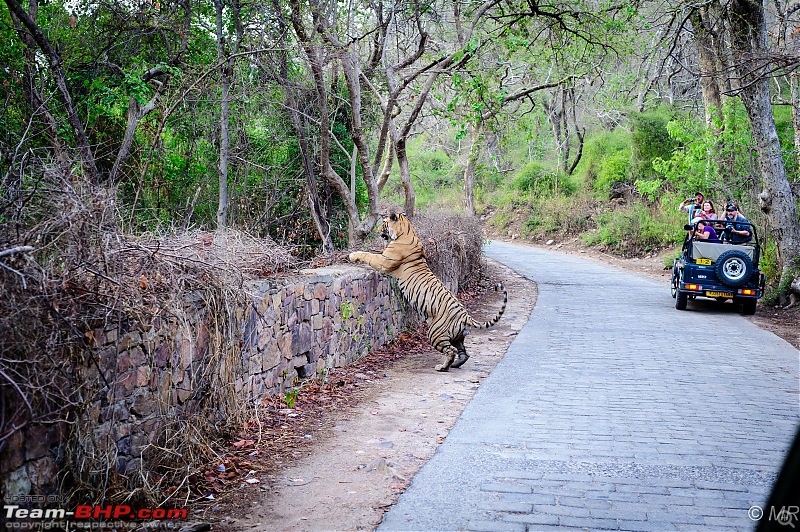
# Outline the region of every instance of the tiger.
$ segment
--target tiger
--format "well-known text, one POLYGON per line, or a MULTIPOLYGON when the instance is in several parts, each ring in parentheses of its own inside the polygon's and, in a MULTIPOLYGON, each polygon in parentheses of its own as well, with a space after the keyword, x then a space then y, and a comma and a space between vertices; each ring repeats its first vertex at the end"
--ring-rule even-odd
POLYGON ((462 304, 431 271, 427 263, 424 249, 409 220, 404 213, 390 213, 384 220, 381 229, 381 237, 390 242, 381 255, 357 250, 349 254, 349 261, 365 263, 381 273, 389 274, 396 278, 404 298, 415 308, 425 315, 429 324, 428 339, 431 345, 444 356, 443 362, 434 368, 442 372, 462 366, 469 357, 464 346, 464 339, 470 327, 478 329, 488 328, 498 322, 505 311, 508 298, 507 291, 502 283, 498 283, 494 289, 503 291, 503 303, 497 315, 489 321, 478 322, 470 316, 462 304))

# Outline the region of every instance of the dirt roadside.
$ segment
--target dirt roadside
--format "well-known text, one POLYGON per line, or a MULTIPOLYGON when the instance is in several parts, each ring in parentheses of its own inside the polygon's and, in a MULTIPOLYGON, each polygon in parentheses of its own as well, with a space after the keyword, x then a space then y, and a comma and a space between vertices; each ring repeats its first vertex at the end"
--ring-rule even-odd
MULTIPOLYGON (((294 414, 307 419, 299 430, 306 432, 307 444, 291 452, 262 457, 252 478, 260 479, 256 484, 242 484, 215 504, 197 511, 195 518, 212 524, 214 530, 228 531, 273 530, 311 531, 334 530, 372 530, 380 521, 385 510, 394 503, 419 468, 432 456, 484 379, 503 356, 508 346, 527 321, 536 300, 536 286, 502 265, 488 260, 491 280, 503 280, 509 292, 509 304, 503 319, 492 329, 474 332, 467 338, 467 348, 472 356, 464 367, 443 374, 432 370, 440 355, 425 344, 413 354, 397 353, 373 363, 369 370, 359 370, 354 384, 343 386, 342 393, 352 395, 349 405, 321 415, 317 412, 303 416, 303 405, 297 406, 294 414)), ((595 250, 586 250, 574 241, 537 246, 602 262, 662 281, 668 294, 669 273, 660 254, 638 259, 623 259, 595 250)), ((800 310, 760 307, 752 321, 800 348, 800 310)), ((498 307, 497 294, 491 291, 466 305, 477 319, 491 317, 498 307)), ((517 239, 518 244, 535 245, 517 239)))
MULTIPOLYGON (((244 483, 234 492, 196 513, 195 518, 212 524, 213 530, 232 531, 267 530, 273 531, 372 530, 380 521, 385 510, 394 503, 417 471, 434 453, 482 382, 505 353, 508 346, 527 321, 536 301, 536 286, 499 263, 487 260, 490 280, 502 280, 510 294, 506 312, 496 326, 484 331, 472 331, 465 343, 471 358, 463 367, 443 373, 432 370, 441 357, 426 344, 418 353, 381 363, 383 367, 373 369, 379 378, 360 379, 358 388, 351 391, 359 396, 355 405, 340 409, 306 426, 309 445, 292 454, 289 460, 272 471, 255 475, 261 482, 249 485, 244 483)), ((499 295, 491 289, 466 305, 478 321, 492 317, 499 307, 499 295)))

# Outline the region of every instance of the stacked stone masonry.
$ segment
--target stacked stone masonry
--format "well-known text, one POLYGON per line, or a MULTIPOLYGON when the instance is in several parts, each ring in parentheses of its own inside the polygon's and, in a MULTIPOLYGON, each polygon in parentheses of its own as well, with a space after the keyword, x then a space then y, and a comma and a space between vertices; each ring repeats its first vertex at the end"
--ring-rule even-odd
MULTIPOLYGON (((171 318, 154 319, 148 324, 134 323, 122 335, 118 327, 91 331, 95 361, 84 369, 86 382, 95 383, 96 394, 87 399, 80 430, 68 432, 81 440, 68 445, 94 457, 107 455, 109 466, 123 476, 136 477, 138 471, 148 471, 146 450, 163 436, 164 424, 176 419, 226 417, 232 407, 252 405, 269 396, 280 394, 304 380, 332 368, 343 366, 391 340, 403 325, 402 298, 391 278, 351 265, 303 271, 303 278, 282 286, 268 280, 244 286, 249 297, 228 312, 228 323, 221 323, 208 310, 203 294, 188 295, 181 310, 170 312, 171 318)), ((2 454, 3 495, 54 493, 57 489, 59 465, 64 458, 67 431, 60 427, 43 428, 36 426, 16 433, 2 454)))

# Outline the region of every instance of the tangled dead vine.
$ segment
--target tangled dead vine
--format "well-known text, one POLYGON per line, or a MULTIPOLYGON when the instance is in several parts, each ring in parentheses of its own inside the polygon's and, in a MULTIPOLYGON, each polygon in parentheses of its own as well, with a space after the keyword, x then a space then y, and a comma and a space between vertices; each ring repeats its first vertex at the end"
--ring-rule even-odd
POLYGON ((159 503, 163 487, 179 485, 188 477, 191 467, 211 452, 210 440, 228 423, 244 413, 233 398, 231 389, 219 386, 211 376, 230 368, 235 349, 234 304, 246 297, 243 285, 248 280, 293 268, 296 264, 289 249, 233 231, 220 235, 200 232, 133 236, 121 232, 113 191, 91 188, 54 170, 46 170, 39 181, 5 188, 0 203, 0 382, 0 461, 5 475, 25 462, 25 441, 44 437, 46 466, 38 471, 53 476, 48 491, 70 494, 82 502, 136 500, 159 503), (104 359, 97 354, 103 346, 98 336, 120 337, 134 329, 151 330, 161 323, 186 321, 186 294, 196 294, 206 313, 209 345, 204 367, 193 379, 191 407, 179 412, 161 405, 160 434, 143 448, 154 471, 132 468, 120 474, 117 449, 85 427, 87 421, 97 418, 97 410, 106 407, 104 416, 113 423, 115 414, 107 399, 115 394, 117 371, 113 352, 104 359))

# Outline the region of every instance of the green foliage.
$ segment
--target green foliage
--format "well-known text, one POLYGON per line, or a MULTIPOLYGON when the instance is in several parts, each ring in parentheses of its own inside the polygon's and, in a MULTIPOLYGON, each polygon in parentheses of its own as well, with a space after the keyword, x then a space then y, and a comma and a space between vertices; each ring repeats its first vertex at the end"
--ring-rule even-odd
POLYGON ((352 301, 343 301, 340 306, 340 311, 342 318, 342 320, 346 320, 350 318, 353 314, 355 310, 352 301))
POLYGON ((762 251, 759 262, 759 269, 765 273, 767 281, 767 286, 774 287, 766 292, 764 300, 764 304, 777 304, 781 290, 778 286, 781 275, 781 268, 778 259, 778 253, 776 244, 772 241, 768 241, 765 246, 762 239, 762 251))
MULTIPOLYGON (((424 135, 409 140, 407 147, 409 161, 409 170, 415 189, 417 210, 434 209, 457 210, 463 207, 463 169, 452 160, 444 149, 432 144, 430 136, 424 135)), ((396 162, 385 188, 383 196, 386 200, 403 206, 405 196, 396 162)), ((476 179, 481 179, 485 171, 484 167, 480 166, 476 170, 476 179)))
POLYGON ((631 154, 631 144, 628 135, 624 130, 618 128, 613 131, 604 131, 587 141, 583 158, 575 173, 587 186, 594 190, 596 195, 601 198, 607 198, 613 187, 620 183, 626 183, 630 181, 631 154))
MULTIPOLYGON (((420 181, 426 185, 438 188, 451 185, 460 179, 458 168, 454 166, 453 162, 441 148, 436 150, 419 152, 409 163, 411 173, 420 181)), ((416 149, 420 147, 418 142, 412 144, 417 144, 416 149)))
POLYGON ((668 134, 681 148, 674 150, 670 158, 656 157, 653 161, 653 168, 657 173, 665 178, 672 190, 685 197, 697 191, 721 190, 726 198, 741 200, 743 192, 751 188, 748 180, 758 173, 753 155, 753 145, 748 118, 743 105, 738 99, 731 99, 723 107, 723 118, 721 122, 715 122, 714 128, 707 130, 702 119, 688 117, 670 121, 667 125, 668 134))
POLYGON ((291 409, 295 406, 297 398, 299 394, 299 389, 296 387, 292 387, 291 390, 286 391, 284 399, 287 407, 291 409))
POLYGON ((782 147, 784 163, 785 163, 788 175, 796 180, 800 170, 798 166, 798 157, 797 150, 794 144, 794 130, 791 106, 783 106, 776 106, 773 108, 777 131, 782 147))
POLYGON ((607 197, 616 186, 630 181, 631 160, 629 150, 620 150, 611 154, 599 164, 597 177, 595 183, 596 190, 600 192, 607 197))
POLYGON ((528 206, 529 212, 521 227, 521 236, 531 236, 539 234, 567 236, 580 234, 591 227, 589 212, 593 203, 592 199, 588 197, 576 197, 561 193, 550 196, 540 196, 533 198, 528 206))
POLYGON ((633 255, 639 252, 653 251, 680 243, 684 239, 683 219, 682 215, 674 209, 658 207, 650 207, 641 203, 634 203, 624 207, 600 212, 597 217, 597 228, 583 235, 584 242, 588 245, 602 245, 622 254, 633 255))
POLYGON ((655 158, 667 159, 671 157, 672 151, 678 147, 678 143, 669 134, 667 127, 668 122, 674 117, 666 108, 660 108, 655 110, 637 114, 632 116, 633 129, 631 135, 631 172, 636 180, 650 180, 656 177, 652 164, 655 158))
POLYGON ((532 161, 527 164, 518 172, 513 177, 510 185, 512 189, 520 192, 529 193, 535 196, 547 195, 559 193, 571 194, 575 192, 576 187, 572 181, 559 172, 555 171, 547 165, 539 161, 532 161))

